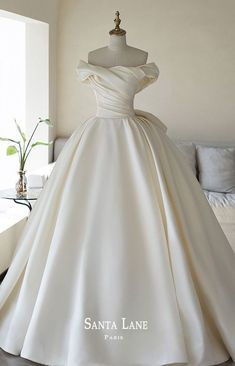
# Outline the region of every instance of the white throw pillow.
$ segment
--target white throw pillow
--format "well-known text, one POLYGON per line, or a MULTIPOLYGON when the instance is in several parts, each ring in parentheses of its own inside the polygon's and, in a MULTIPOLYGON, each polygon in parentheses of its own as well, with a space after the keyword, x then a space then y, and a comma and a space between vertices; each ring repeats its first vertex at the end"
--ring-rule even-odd
POLYGON ((196 174, 196 147, 193 143, 181 142, 176 142, 176 145, 181 152, 185 158, 187 162, 191 168, 195 176, 196 174))
POLYGON ((29 188, 43 188, 53 169, 55 165, 55 161, 54 163, 50 163, 47 165, 36 170, 32 171, 27 174, 27 184, 29 188))
POLYGON ((235 193, 235 148, 208 147, 197 145, 197 157, 199 173, 199 180, 202 186, 202 188, 211 191, 220 192, 235 193))

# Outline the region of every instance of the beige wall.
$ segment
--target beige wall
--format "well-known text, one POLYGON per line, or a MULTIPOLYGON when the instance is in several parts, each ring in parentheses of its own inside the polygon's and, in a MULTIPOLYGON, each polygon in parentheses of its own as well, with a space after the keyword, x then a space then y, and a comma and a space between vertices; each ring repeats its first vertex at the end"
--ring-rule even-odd
MULTIPOLYGON (((0 0, 0 9, 11 12, 45 22, 49 24, 49 47, 50 69, 49 76, 50 74, 49 87, 49 104, 50 116, 52 120, 56 121, 56 65, 57 43, 57 20, 58 14, 59 0, 0 0)), ((51 129, 51 137, 53 137, 53 133, 51 129)))
POLYGON ((114 11, 118 8, 121 14, 123 28, 127 30, 128 44, 147 50, 149 54, 149 61, 156 61, 160 69, 160 76, 158 81, 136 97, 136 107, 151 111, 168 125, 170 136, 188 139, 235 141, 235 110, 234 106, 235 88, 235 48, 234 44, 235 24, 235 0, 121 0, 117 1, 111 0, 61 0, 59 23, 58 66, 58 88, 57 131, 58 135, 69 135, 81 121, 95 113, 95 101, 92 93, 89 88, 77 81, 75 69, 79 59, 87 59, 87 52, 107 44, 108 40, 108 31, 112 28, 114 15, 114 11))

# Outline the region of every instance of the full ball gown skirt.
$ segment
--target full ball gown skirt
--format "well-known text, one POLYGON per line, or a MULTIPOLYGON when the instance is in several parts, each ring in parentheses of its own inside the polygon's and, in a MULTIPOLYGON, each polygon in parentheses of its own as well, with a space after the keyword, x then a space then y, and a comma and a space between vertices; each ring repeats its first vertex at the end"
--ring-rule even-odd
POLYGON ((47 365, 62 366, 155 366, 176 363, 192 365, 215 365, 235 356, 235 263, 234 254, 212 212, 197 181, 178 150, 166 135, 166 127, 155 117, 147 113, 133 110, 133 99, 135 94, 158 78, 158 69, 154 63, 136 67, 125 67, 119 66, 108 68, 90 65, 81 60, 78 70, 79 77, 94 89, 98 104, 97 115, 81 124, 67 142, 45 187, 33 210, 21 239, 18 244, 11 266, 0 288, 0 347, 8 352, 47 365))

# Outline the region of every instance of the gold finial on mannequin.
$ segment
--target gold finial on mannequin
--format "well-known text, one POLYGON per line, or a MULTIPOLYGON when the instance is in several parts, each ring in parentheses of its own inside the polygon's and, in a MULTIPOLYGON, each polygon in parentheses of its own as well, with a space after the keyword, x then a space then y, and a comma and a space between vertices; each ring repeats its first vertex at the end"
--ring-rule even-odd
POLYGON ((119 16, 120 15, 119 11, 116 11, 115 16, 116 14, 115 20, 114 18, 115 25, 116 25, 114 29, 113 29, 108 33, 111 35, 119 35, 121 36, 126 34, 126 31, 122 29, 119 27, 121 22, 121 20, 119 16))

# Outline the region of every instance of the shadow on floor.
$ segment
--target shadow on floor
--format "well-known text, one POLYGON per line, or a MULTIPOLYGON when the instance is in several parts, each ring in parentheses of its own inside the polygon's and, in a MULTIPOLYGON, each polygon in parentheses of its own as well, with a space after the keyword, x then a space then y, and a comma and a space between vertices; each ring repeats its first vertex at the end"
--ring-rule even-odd
POLYGON ((22 358, 17 356, 12 355, 5 352, 1 349, 0 350, 0 366, 45 366, 22 358))
MULTIPOLYGON (((45 366, 37 363, 35 363, 30 361, 19 357, 18 356, 14 356, 5 352, 1 349, 0 350, 0 366, 45 366)), ((235 366, 235 362, 234 364, 231 360, 227 360, 229 361, 216 366, 235 366)))

